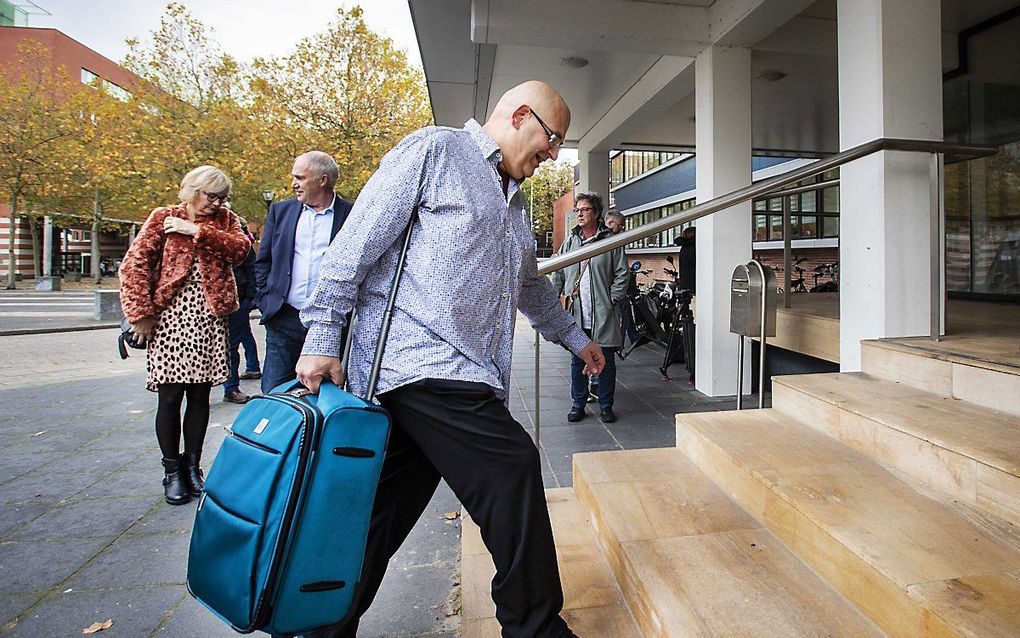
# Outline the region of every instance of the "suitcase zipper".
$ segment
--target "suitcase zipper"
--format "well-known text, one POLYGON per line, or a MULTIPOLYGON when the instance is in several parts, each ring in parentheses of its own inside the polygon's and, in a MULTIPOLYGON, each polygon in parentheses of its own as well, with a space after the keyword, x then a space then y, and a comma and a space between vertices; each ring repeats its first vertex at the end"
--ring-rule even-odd
POLYGON ((256 398, 281 401, 302 412, 302 423, 299 458, 299 462, 291 488, 287 506, 281 521, 281 525, 269 570, 269 575, 255 608, 251 625, 249 631, 257 629, 265 624, 263 617, 269 615, 270 608, 267 603, 274 592, 279 566, 286 548, 286 542, 296 511, 299 498, 299 492, 304 483, 304 477, 310 452, 317 437, 317 428, 324 417, 317 407, 297 398, 283 394, 275 394, 256 398))
POLYGON ((282 453, 263 444, 254 441, 236 433, 231 430, 229 435, 242 443, 268 453, 278 455, 282 453))

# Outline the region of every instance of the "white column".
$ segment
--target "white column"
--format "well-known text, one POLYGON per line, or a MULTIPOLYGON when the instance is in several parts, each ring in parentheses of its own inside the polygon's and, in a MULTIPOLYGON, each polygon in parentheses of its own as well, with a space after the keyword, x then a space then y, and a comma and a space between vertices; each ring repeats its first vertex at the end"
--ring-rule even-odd
POLYGON ((594 192, 601 195, 607 207, 609 200, 609 151, 587 151, 579 148, 580 172, 579 192, 594 192))
POLYGON ((43 259, 42 270, 43 276, 48 277, 52 276, 52 261, 53 223, 51 217, 45 215, 43 230, 43 259))
MULTIPOLYGON (((929 156, 921 154, 881 152, 841 167, 840 296, 841 329, 840 342, 841 370, 861 370, 860 340, 873 338, 922 335, 929 333, 930 271, 929 231, 930 227, 929 156)), ((879 137, 891 137, 942 140, 941 23, 939 3, 932 0, 839 0, 837 17, 839 63, 840 147, 845 149, 879 137)))
MULTIPOLYGON (((695 58, 697 202, 703 202, 749 184, 751 180, 751 94, 750 49, 710 46, 695 58)), ((696 388, 709 396, 736 394, 737 337, 729 331, 730 278, 734 267, 751 259, 751 204, 745 202, 697 221, 696 388)), ((745 357, 745 389, 750 386, 748 345, 745 357)))

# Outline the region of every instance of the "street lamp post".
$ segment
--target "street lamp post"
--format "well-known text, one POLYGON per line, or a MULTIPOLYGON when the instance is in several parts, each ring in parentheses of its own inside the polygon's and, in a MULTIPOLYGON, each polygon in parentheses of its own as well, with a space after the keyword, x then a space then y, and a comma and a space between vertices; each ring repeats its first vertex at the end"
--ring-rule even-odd
POLYGON ((271 190, 267 190, 262 192, 262 197, 266 207, 268 218, 269 211, 275 197, 275 192, 271 190))

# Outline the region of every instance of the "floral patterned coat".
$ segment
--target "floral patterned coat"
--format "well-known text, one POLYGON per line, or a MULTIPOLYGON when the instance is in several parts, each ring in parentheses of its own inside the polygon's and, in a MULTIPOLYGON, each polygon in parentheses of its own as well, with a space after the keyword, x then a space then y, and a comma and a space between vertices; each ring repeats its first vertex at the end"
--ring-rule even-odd
POLYGON ((133 323, 145 317, 158 317, 185 283, 190 272, 193 256, 197 258, 205 296, 210 311, 216 316, 224 316, 239 308, 236 283, 232 271, 232 265, 242 262, 250 249, 250 242, 242 231, 238 217, 230 210, 223 208, 206 220, 197 222, 200 228, 194 237, 179 233, 163 233, 164 220, 169 216, 188 219, 184 203, 153 210, 127 252, 119 270, 121 307, 127 320, 133 323))

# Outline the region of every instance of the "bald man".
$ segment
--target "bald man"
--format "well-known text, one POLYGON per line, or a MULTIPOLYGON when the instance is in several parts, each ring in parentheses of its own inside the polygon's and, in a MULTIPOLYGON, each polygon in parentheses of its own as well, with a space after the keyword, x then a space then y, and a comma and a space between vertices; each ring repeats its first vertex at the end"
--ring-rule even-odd
POLYGON ((319 282, 300 319, 309 327, 296 377, 314 392, 324 378, 340 384, 344 378, 338 357, 343 318, 354 307, 358 317, 349 369, 351 391, 364 396, 388 292, 400 251, 399 239, 406 225, 413 224, 410 245, 378 384, 378 399, 392 417, 393 426, 375 504, 360 592, 352 620, 342 628, 315 632, 313 637, 355 637, 358 621, 375 595, 388 563, 428 504, 441 478, 446 480, 479 528, 496 566, 492 595, 505 638, 568 638, 574 635, 559 615, 563 601, 538 452, 532 440, 507 409, 515 315, 519 308, 546 339, 564 345, 584 361, 586 371, 597 374, 606 362, 602 352, 560 306, 557 293, 546 278, 538 274, 532 232, 523 215, 521 184, 544 161, 556 158, 570 122, 570 111, 560 96, 546 83, 530 81, 509 90, 499 101, 484 127, 470 119, 462 129, 430 127, 411 134, 390 151, 357 199, 345 230, 332 244, 323 261, 319 282))

